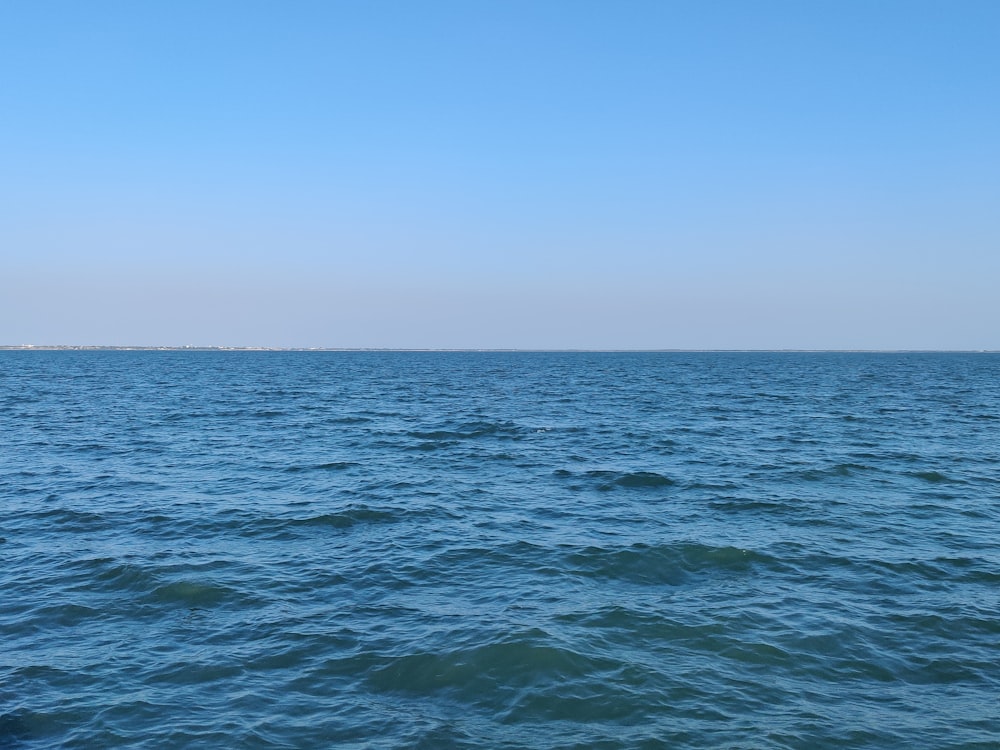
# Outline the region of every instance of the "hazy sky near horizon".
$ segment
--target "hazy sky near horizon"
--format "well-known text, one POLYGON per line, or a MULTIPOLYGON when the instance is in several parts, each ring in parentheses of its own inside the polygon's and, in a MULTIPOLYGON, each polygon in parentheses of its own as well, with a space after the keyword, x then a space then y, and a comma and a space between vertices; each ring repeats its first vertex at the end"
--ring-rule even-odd
POLYGON ((432 1, 174 0, 164 2, 11 0, 0 9, 0 344, 233 345, 349 347, 702 348, 1000 348, 1000 1, 895 0, 432 1))

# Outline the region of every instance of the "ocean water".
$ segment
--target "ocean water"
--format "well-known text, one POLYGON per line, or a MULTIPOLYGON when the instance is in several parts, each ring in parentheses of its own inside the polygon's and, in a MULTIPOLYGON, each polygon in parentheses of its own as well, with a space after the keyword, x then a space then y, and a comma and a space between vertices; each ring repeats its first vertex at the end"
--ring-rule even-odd
POLYGON ((1000 354, 741 353, 74 352, 6 351, 0 362, 0 748, 1000 748, 1000 354))

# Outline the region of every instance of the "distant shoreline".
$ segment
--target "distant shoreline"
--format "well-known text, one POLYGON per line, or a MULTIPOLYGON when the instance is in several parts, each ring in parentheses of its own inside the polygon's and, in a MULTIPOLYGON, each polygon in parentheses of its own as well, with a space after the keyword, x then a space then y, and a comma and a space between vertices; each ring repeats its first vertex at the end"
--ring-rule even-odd
POLYGON ((974 349, 574 349, 486 348, 433 348, 317 347, 215 346, 123 346, 101 345, 0 345, 0 351, 118 351, 221 352, 436 352, 470 353, 483 352, 514 353, 520 352, 533 353, 871 353, 928 353, 997 354, 1000 350, 974 349))

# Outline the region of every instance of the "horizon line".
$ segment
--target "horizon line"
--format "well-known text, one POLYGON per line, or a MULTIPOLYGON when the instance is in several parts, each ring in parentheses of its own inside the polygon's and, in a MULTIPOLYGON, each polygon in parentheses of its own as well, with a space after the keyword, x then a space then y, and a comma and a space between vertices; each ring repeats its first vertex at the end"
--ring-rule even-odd
POLYGON ((174 351, 263 352, 388 352, 495 353, 735 353, 991 353, 1000 353, 1000 349, 925 349, 909 348, 901 349, 879 348, 580 348, 460 347, 288 347, 262 346, 204 346, 116 345, 22 344, 18 345, 0 345, 0 351, 174 351))

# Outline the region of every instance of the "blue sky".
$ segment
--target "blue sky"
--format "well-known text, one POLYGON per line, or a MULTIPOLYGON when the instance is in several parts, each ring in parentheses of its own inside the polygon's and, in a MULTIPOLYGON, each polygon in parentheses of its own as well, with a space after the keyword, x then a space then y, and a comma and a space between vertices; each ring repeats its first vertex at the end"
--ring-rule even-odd
POLYGON ((574 1, 352 2, 177 0, 163 2, 10 0, 0 12, 0 343, 463 348, 1000 348, 1000 3, 990 1, 574 1))

